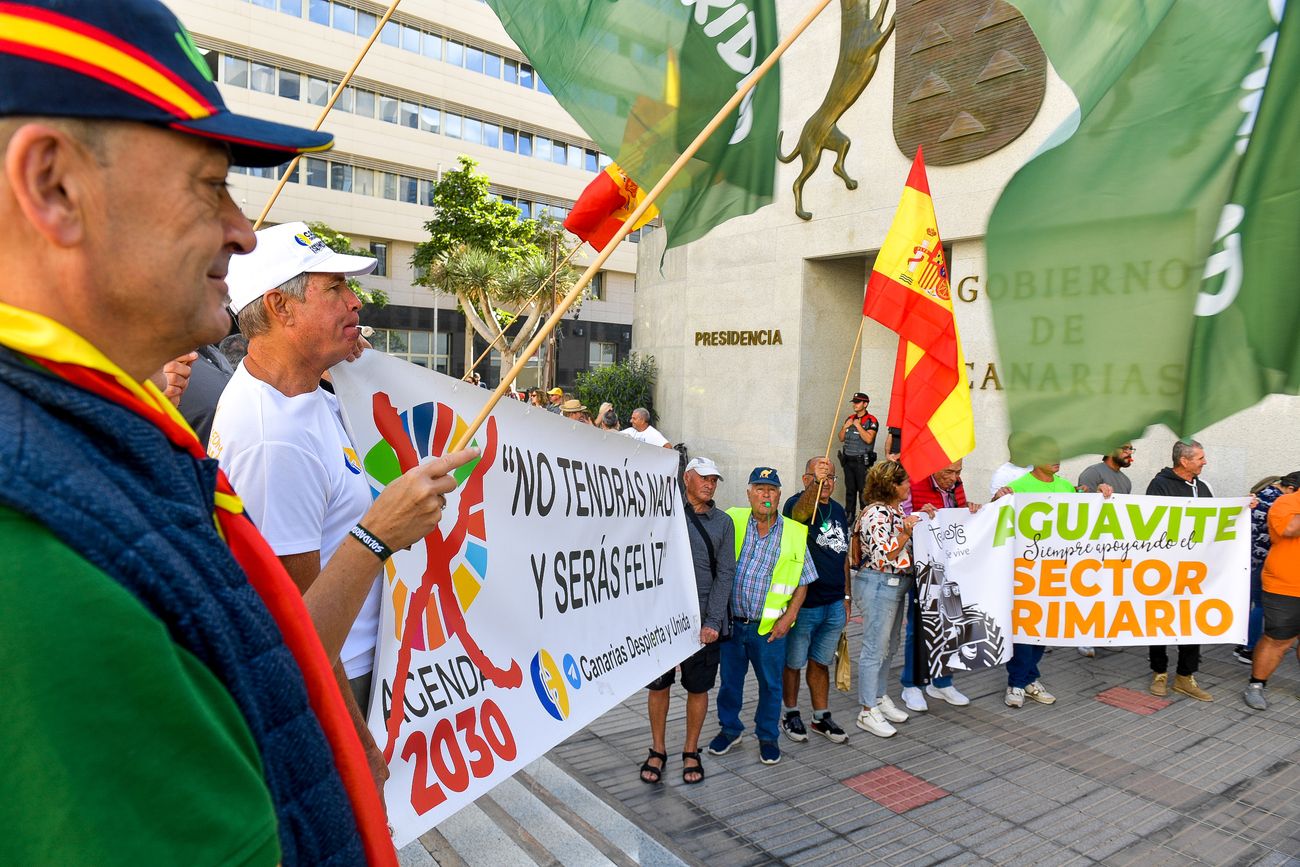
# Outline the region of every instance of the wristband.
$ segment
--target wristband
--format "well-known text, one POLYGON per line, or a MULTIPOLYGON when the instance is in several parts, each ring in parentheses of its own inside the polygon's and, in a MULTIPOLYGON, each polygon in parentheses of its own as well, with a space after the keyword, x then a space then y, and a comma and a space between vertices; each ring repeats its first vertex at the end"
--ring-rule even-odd
POLYGON ((356 539, 382 561, 386 561, 393 556, 393 552, 387 545, 358 523, 350 529, 349 535, 356 539))

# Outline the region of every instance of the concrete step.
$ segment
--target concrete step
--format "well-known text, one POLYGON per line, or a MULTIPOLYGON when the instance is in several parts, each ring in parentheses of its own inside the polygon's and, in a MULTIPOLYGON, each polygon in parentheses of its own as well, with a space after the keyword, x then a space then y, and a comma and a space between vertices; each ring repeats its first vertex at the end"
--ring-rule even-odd
POLYGON ((593 792, 546 756, 530 765, 399 852, 402 867, 525 867, 562 865, 566 867, 686 867, 687 863, 636 824, 632 819, 593 792))

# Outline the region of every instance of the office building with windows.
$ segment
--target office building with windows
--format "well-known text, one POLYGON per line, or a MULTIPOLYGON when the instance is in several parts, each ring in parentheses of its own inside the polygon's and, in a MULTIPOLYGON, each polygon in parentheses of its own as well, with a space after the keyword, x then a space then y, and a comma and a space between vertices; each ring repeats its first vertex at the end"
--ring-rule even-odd
MULTIPOLYGON (((379 258, 379 268, 360 282, 387 295, 387 307, 362 310, 362 323, 375 327, 377 348, 458 377, 488 345, 481 337, 470 340, 455 298, 417 285, 411 259, 416 243, 426 239, 433 186, 444 171, 456 168, 459 154, 471 157, 492 181, 492 193, 519 207, 522 217, 550 214, 562 220, 580 193, 609 160, 562 109, 482 0, 403 0, 338 100, 323 126, 337 137, 333 150, 301 160, 266 219, 268 223, 321 220, 379 258)), ((387 4, 355 0, 169 0, 206 57, 227 103, 236 111, 302 125, 312 125, 382 17, 387 4)), ((557 385, 572 386, 576 372, 621 361, 630 350, 637 237, 621 243, 593 284, 589 298, 560 326, 556 360, 557 385)), ((230 175, 232 194, 250 219, 258 216, 274 190, 282 169, 238 170, 230 175)), ((497 383, 495 352, 476 369, 491 384, 497 383)), ((521 387, 537 382, 536 361, 519 381, 521 387)), ((586 246, 573 261, 582 266, 596 255, 586 246)))

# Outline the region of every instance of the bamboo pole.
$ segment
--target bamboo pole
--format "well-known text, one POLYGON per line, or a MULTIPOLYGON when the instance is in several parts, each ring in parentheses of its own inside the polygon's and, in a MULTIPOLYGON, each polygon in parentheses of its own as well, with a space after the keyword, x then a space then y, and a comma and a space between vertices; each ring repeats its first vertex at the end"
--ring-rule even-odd
POLYGON ((773 51, 738 87, 735 93, 696 137, 648 193, 643 201, 625 220, 620 228, 584 272, 521 354, 508 374, 503 377, 485 405, 452 447, 452 451, 465 448, 526 364, 554 329, 572 304, 577 300, 603 264, 663 191, 688 163, 703 144, 718 128, 794 42, 832 0, 818 0, 813 9, 784 37, 773 51))
MULTIPOLYGON (((835 406, 833 420, 824 455, 824 459, 829 460, 829 453, 834 441, 839 425, 839 415, 843 402, 854 361, 856 357, 865 325, 865 314, 861 320, 849 358, 838 401, 835 406)), ((820 496, 824 481, 819 479, 817 495, 814 507, 820 502, 820 496)))
MULTIPOLYGON (((319 130, 345 87, 349 84, 355 72, 382 31, 391 18, 401 0, 393 0, 379 21, 351 67, 343 77, 313 126, 312 130, 319 130)), ((261 227, 278 197, 301 160, 303 154, 297 154, 286 168, 269 199, 253 225, 254 231, 261 227)))

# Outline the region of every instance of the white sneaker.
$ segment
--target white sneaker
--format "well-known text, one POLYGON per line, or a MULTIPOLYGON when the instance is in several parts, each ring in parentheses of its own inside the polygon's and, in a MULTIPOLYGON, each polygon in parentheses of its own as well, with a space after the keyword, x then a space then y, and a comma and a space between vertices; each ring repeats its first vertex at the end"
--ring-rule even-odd
POLYGON ((1035 681, 1024 688, 1024 695, 1040 703, 1049 705, 1056 702, 1056 697, 1046 690, 1043 686, 1040 681, 1035 681))
POLYGON ((906 687, 902 689, 901 698, 908 710, 917 713, 928 712, 928 704, 921 689, 917 687, 906 687))
POLYGON ((905 722, 909 719, 909 715, 896 707, 896 706, 889 697, 886 695, 878 697, 876 708, 886 720, 892 723, 901 723, 905 722))
POLYGON ((1096 654, 1095 648, 1088 646, 1080 646, 1076 649, 1080 655, 1087 658, 1095 658, 1096 654))
POLYGON ((950 685, 946 687, 939 688, 931 684, 925 688, 926 694, 932 697, 940 699, 954 706, 965 706, 970 704, 970 699, 956 689, 955 686, 950 685))
POLYGON ((1005 691, 1004 702, 1008 707, 1017 708, 1022 707, 1024 703, 1025 693, 1025 689, 1009 687, 1005 691))
POLYGON ((857 727, 879 737, 886 738, 893 736, 897 731, 890 723, 885 720, 878 708, 863 709, 857 717, 856 722, 857 727))

